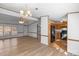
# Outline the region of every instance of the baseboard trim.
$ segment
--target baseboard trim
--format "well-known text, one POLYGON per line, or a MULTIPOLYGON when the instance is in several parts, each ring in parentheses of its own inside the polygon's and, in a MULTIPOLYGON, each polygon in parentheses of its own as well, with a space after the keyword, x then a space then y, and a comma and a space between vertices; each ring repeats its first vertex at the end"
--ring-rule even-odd
POLYGON ((35 39, 38 39, 36 38, 31 36, 27 36, 35 39))
POLYGON ((46 35, 42 35, 40 36, 49 37, 46 35))
POLYGON ((69 39, 67 40, 79 42, 79 40, 69 39))
POLYGON ((68 52, 68 56, 79 56, 79 55, 74 54, 70 52, 68 52))
POLYGON ((29 37, 27 36, 21 36, 17 37, 12 37, 0 38, 0 40, 3 40, 15 38, 25 37, 29 37))

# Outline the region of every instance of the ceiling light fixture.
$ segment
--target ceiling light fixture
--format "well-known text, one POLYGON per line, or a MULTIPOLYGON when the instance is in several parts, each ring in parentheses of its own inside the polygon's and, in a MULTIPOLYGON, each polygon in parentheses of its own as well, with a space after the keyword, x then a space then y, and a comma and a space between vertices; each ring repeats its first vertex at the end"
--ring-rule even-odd
POLYGON ((21 9, 20 14, 24 14, 24 11, 22 10, 21 9))
POLYGON ((19 22, 20 24, 24 24, 24 20, 21 16, 19 22))
POLYGON ((25 22, 23 21, 19 21, 20 24, 23 24, 25 22))
POLYGON ((30 10, 20 10, 20 18, 19 22, 20 24, 24 24, 25 21, 28 16, 32 16, 32 14, 30 10))

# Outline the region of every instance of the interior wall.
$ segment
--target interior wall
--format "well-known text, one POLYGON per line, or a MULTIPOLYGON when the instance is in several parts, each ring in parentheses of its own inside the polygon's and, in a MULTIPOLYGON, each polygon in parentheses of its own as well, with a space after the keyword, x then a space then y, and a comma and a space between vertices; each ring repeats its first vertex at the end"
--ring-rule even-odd
POLYGON ((28 36, 28 26, 24 26, 24 36, 28 36))
POLYGON ((37 38, 37 26, 38 22, 34 22, 34 23, 28 25, 29 27, 28 26, 29 31, 28 29, 28 35, 32 37, 37 38))
POLYGON ((68 52, 73 53, 71 54, 79 55, 79 13, 71 13, 73 14, 68 14, 68 42, 67 46, 68 48, 67 47, 68 52))

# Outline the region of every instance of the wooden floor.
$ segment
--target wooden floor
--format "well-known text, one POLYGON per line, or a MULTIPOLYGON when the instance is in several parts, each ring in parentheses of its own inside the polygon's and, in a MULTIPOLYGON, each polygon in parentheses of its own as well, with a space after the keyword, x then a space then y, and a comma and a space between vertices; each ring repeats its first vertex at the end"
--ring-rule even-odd
POLYGON ((15 38, 3 40, 0 40, 0 55, 5 56, 65 56, 65 54, 63 50, 60 50, 55 48, 51 48, 47 46, 40 43, 37 39, 29 37, 23 37, 19 38, 15 38))
POLYGON ((60 41, 56 41, 55 43, 61 48, 66 51, 67 51, 67 40, 62 40, 60 41))

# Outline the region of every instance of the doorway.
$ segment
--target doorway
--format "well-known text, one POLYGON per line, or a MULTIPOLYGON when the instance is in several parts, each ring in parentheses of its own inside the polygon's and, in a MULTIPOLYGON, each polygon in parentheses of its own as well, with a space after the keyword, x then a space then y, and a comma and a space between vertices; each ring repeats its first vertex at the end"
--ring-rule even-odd
POLYGON ((62 21, 64 22, 52 22, 47 25, 49 25, 48 28, 49 32, 48 30, 48 36, 49 40, 48 38, 49 44, 50 45, 48 46, 53 47, 65 50, 66 52, 67 50, 67 21, 62 21))
POLYGON ((52 26, 51 24, 51 42, 52 44, 55 40, 55 26, 52 26))
POLYGON ((41 28, 39 24, 37 24, 37 40, 40 41, 41 41, 41 34, 40 36, 41 32, 41 28))

